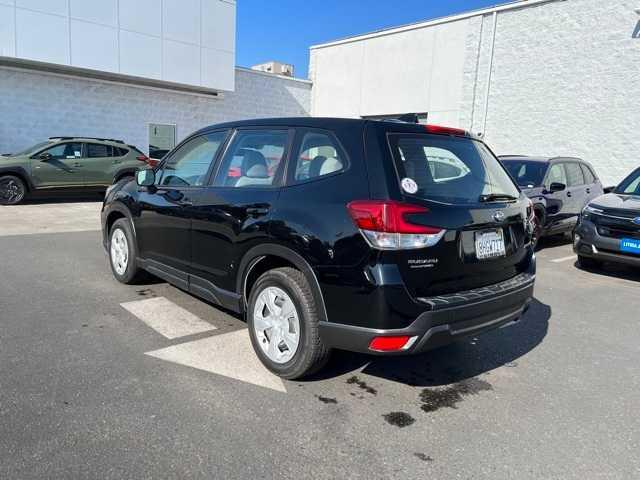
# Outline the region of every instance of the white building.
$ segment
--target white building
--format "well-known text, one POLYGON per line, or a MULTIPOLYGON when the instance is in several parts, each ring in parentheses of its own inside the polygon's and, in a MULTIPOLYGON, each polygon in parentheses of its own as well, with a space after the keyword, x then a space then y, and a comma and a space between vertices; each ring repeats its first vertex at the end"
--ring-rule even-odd
POLYGON ((120 138, 147 151, 150 145, 163 148, 170 147, 194 130, 216 122, 256 117, 309 115, 311 83, 235 67, 235 0, 0 0, 0 153, 16 151, 54 135, 75 135, 120 138))
POLYGON ((310 78, 313 82, 312 114, 316 116, 376 117, 409 113, 428 113, 430 122, 460 127, 484 135, 497 154, 518 154, 579 156, 594 164, 605 184, 614 184, 640 165, 640 3, 636 0, 528 0, 469 13, 367 34, 311 47, 310 78))

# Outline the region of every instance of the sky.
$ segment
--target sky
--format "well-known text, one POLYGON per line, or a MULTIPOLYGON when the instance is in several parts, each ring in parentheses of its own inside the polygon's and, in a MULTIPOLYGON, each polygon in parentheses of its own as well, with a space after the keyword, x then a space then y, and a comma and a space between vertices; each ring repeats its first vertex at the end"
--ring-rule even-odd
POLYGON ((505 0, 237 0, 237 65, 246 67, 272 60, 294 64, 296 77, 308 78, 308 48, 312 45, 385 28, 397 26, 487 7, 506 2, 505 0))

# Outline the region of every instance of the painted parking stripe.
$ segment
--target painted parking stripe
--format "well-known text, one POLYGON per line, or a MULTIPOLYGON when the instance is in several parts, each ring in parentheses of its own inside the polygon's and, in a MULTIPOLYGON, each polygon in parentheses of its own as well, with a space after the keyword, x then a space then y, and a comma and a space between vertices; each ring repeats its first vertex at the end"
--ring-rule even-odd
POLYGON ((551 262, 556 263, 561 263, 573 260, 577 260, 577 256, 576 255, 572 255, 570 256, 564 257, 556 259, 551 260, 551 262))
POLYGON ((241 330, 176 345, 145 353, 152 357, 186 366, 259 386, 286 393, 286 389, 282 380, 267 370, 257 358, 250 341, 247 328, 241 330))
POLYGON ((217 328, 188 311, 172 302, 164 297, 158 297, 143 300, 129 302, 121 304, 122 307, 134 315, 162 335, 169 339, 173 339, 214 330, 217 328))

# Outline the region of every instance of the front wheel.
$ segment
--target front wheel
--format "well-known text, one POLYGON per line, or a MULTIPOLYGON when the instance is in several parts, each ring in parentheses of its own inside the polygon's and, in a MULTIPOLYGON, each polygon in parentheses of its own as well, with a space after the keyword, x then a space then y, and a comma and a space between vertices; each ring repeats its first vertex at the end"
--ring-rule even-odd
POLYGON ((137 266, 137 248, 130 224, 127 219, 122 218, 115 221, 110 231, 108 250, 111 268, 114 276, 119 282, 126 284, 131 284, 135 283, 140 279, 142 272, 137 266))
POLYGON ((18 177, 11 175, 8 175, 0 177, 0 205, 15 205, 19 203, 24 199, 27 190, 24 182, 18 177))
POLYGON ((320 339, 318 309, 308 282, 300 271, 287 267, 268 271, 259 278, 251 291, 247 315, 249 331, 254 350, 261 361, 269 370, 281 377, 288 379, 295 379, 310 375, 323 367, 329 358, 330 351, 320 339))

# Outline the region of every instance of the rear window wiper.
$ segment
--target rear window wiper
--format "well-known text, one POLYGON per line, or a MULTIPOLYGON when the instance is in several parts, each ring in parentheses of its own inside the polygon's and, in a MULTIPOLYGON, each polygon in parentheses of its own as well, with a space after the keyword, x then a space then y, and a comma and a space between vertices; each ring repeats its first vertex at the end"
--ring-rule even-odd
POLYGON ((507 201, 514 201, 519 198, 508 194, 498 193, 493 193, 491 194, 485 194, 480 196, 479 201, 484 203, 484 202, 507 201))

